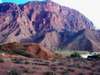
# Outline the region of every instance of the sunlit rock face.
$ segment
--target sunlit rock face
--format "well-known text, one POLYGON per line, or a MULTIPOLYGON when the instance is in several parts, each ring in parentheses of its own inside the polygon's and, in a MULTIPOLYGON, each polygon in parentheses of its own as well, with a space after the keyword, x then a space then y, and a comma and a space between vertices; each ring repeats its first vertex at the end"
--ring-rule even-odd
POLYGON ((0 4, 0 43, 16 42, 20 42, 27 43, 25 42, 32 43, 38 43, 50 49, 56 49, 61 48, 77 50, 77 49, 87 50, 100 50, 100 48, 98 47, 100 44, 100 42, 96 39, 95 30, 92 22, 89 20, 83 15, 77 11, 73 9, 69 9, 71 8, 61 6, 49 0, 41 2, 40 1, 36 1, 30 2, 23 4, 18 5, 11 3, 6 3, 0 4), (90 36, 93 36, 94 40, 93 38, 92 41, 90 36), (89 32, 91 32, 91 34, 86 34, 89 32), (84 47, 88 45, 89 43, 89 47, 84 47), (97 40, 99 42, 96 44, 97 40), (83 41, 82 41, 83 39, 85 40, 83 41), (85 39, 83 38, 85 37, 85 39), (77 48, 76 46, 77 44, 77 48), (81 43, 82 42, 84 43, 81 43))
POLYGON ((4 3, 0 5, 0 9, 1 7, 0 12, 0 36, 1 40, 0 38, 0 43, 5 42, 6 43, 16 41, 20 41, 22 37, 23 38, 29 38, 29 36, 31 36, 29 29, 30 30, 34 31, 31 33, 34 34, 35 32, 33 28, 31 27, 30 26, 30 22, 28 20, 26 15, 24 14, 23 13, 21 9, 16 4, 8 3, 4 3))

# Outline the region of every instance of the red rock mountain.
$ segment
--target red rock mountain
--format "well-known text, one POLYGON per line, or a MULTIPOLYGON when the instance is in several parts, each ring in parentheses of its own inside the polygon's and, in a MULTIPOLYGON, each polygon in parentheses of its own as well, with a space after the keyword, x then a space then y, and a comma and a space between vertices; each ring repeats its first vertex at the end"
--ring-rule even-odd
POLYGON ((4 3, 0 4, 0 44, 15 42, 30 43, 38 43, 41 45, 50 49, 59 49, 59 48, 63 49, 77 50, 100 51, 100 39, 98 35, 96 35, 100 33, 98 32, 96 32, 92 22, 82 14, 75 10, 67 7, 61 6, 55 3, 48 0, 47 2, 34 2, 36 1, 26 3, 26 4, 17 5, 12 3, 4 3))

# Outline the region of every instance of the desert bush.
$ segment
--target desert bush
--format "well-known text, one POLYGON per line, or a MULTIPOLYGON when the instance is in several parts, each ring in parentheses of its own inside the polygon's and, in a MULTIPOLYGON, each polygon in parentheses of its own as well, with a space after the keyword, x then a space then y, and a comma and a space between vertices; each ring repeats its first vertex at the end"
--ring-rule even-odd
POLYGON ((77 75, 83 75, 85 74, 81 72, 77 75))
POLYGON ((45 71, 44 75, 57 75, 53 72, 48 72, 50 71, 46 72, 45 71))
POLYGON ((29 56, 29 54, 24 50, 13 50, 14 53, 17 54, 25 56, 29 56))
POLYGON ((25 60, 24 64, 30 64, 30 62, 26 61, 25 60))
POLYGON ((68 69, 67 71, 66 69, 63 73, 63 75, 69 75, 68 69))
POLYGON ((0 50, 2 47, 2 45, 0 45, 0 50))
POLYGON ((54 59, 59 59, 64 57, 61 55, 62 54, 57 53, 56 54, 55 52, 54 59))
POLYGON ((22 49, 15 49, 13 50, 0 50, 0 53, 5 53, 12 54, 23 55, 21 56, 31 57, 31 56, 26 50, 22 49))
POLYGON ((21 60, 16 58, 12 58, 14 59, 11 59, 11 61, 18 64, 22 64, 21 60))
POLYGON ((7 53, 20 55, 28 57, 32 57, 31 56, 26 50, 11 50, 7 52, 7 53))
POLYGON ((70 72, 74 72, 76 70, 69 68, 68 71, 70 72))
POLYGON ((0 53, 4 53, 4 51, 2 50, 0 50, 0 53))
POLYGON ((96 55, 88 56, 87 60, 88 59, 93 59, 98 60, 99 59, 100 61, 100 54, 94 54, 96 55))
POLYGON ((70 57, 79 57, 80 59, 81 55, 77 52, 75 52, 71 54, 70 57))
POLYGON ((2 58, 0 58, 0 63, 3 63, 4 61, 4 59, 2 58))
POLYGON ((14 68, 15 69, 11 69, 8 73, 8 75, 22 75, 22 74, 19 70, 14 68))

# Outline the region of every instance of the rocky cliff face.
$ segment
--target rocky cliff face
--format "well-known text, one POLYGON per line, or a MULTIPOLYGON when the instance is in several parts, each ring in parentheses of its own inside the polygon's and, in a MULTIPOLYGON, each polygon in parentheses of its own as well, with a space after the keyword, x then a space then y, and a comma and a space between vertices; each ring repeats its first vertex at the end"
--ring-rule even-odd
MULTIPOLYGON (((7 3, 3 3, 5 4, 0 4, 0 9, 1 7, 0 12, 0 36, 1 40, 0 38, 0 43, 4 43, 5 42, 6 43, 15 41, 19 41, 23 38, 25 38, 31 36, 29 29, 29 28, 33 28, 28 26, 30 26, 30 25, 26 15, 24 15, 22 11, 19 7, 20 6, 15 5, 17 4, 7 3)), ((33 29, 32 29, 33 31, 35 30, 33 29)))
POLYGON ((34 2, 29 2, 25 4, 21 5, 17 5, 12 3, 6 3, 0 4, 0 44, 12 42, 20 42, 27 43, 25 42, 32 43, 39 43, 39 44, 51 49, 63 48, 77 50, 100 50, 99 45, 100 47, 100 40, 98 41, 93 24, 90 20, 89 20, 83 15, 77 11, 73 9, 66 7, 61 6, 55 3, 50 1, 44 2, 38 2, 32 1, 34 2))

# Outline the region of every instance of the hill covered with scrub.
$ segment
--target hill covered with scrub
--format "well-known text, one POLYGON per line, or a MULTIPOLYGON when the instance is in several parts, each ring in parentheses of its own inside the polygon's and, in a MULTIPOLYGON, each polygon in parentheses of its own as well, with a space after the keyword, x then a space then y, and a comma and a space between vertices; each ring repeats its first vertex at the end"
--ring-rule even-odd
POLYGON ((93 56, 88 58, 82 58, 80 53, 75 52, 69 55, 67 54, 63 56, 62 54, 54 52, 55 51, 51 51, 37 44, 28 44, 12 43, 7 43, 9 44, 0 45, 0 75, 99 75, 100 73, 100 54, 98 55, 93 56))

